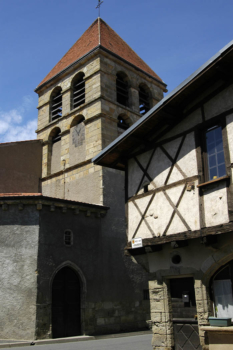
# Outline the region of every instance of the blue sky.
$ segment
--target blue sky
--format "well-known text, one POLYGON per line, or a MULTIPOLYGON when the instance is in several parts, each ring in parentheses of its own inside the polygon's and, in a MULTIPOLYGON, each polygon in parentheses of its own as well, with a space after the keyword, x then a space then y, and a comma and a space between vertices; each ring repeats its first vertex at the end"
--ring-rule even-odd
MULTIPOLYGON (((0 0, 0 45, 1 49, 0 60, 0 142, 4 142, 37 138, 35 133, 37 114, 37 94, 33 91, 40 82, 60 59, 98 16, 96 8, 97 0, 0 0)), ((169 92, 191 74, 225 45, 233 39, 233 0, 168 0, 164 1, 152 0, 104 0, 101 10, 101 16, 145 61, 167 84, 169 92)))

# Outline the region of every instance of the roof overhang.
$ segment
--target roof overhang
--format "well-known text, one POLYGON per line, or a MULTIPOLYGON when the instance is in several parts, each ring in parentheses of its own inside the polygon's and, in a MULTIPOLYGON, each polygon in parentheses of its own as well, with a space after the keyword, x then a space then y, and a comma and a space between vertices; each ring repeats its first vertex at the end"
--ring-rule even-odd
POLYGON ((190 111, 190 109, 184 113, 185 108, 187 108, 195 98, 219 80, 225 82, 233 77, 233 41, 232 41, 227 45, 204 64, 169 94, 164 98, 140 119, 104 149, 96 156, 91 160, 96 164, 120 170, 124 170, 126 161, 131 156, 133 151, 140 148, 145 149, 149 146, 156 133, 158 139, 163 133, 168 131, 184 118, 190 111))

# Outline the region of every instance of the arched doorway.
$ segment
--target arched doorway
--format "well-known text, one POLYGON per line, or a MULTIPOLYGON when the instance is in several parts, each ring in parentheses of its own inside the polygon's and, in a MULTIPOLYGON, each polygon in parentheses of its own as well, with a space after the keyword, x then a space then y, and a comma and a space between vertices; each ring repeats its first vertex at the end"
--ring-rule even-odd
POLYGON ((66 266, 59 271, 56 275, 53 281, 52 290, 52 328, 53 338, 58 338, 74 336, 81 334, 81 330, 80 291, 81 289, 79 277, 77 275, 74 270, 66 266))

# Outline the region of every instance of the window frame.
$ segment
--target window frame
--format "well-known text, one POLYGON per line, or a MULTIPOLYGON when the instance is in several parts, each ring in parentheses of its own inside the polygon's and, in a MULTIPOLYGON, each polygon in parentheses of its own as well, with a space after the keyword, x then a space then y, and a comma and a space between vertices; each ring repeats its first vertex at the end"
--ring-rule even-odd
MULTIPOLYGON (((216 123, 211 127, 205 128, 204 132, 203 133, 203 153, 204 171, 204 178, 206 182, 216 180, 223 177, 227 175, 226 166, 226 161, 224 149, 224 145, 222 129, 223 129, 221 124, 220 123, 216 123), (219 128, 220 128, 221 128, 222 144, 222 150, 224 155, 225 173, 225 174, 221 176, 217 176, 216 178, 210 178, 210 173, 209 175, 210 170, 209 161, 209 156, 207 148, 207 136, 206 138, 207 133, 211 131, 212 129, 213 131, 219 128)), ((216 165, 217 166, 218 166, 217 162, 216 165)))
MULTIPOLYGON (((220 180, 228 177, 227 165, 228 163, 227 161, 229 157, 226 153, 228 146, 226 143, 224 135, 226 124, 225 120, 214 120, 214 121, 210 119, 209 121, 205 123, 201 130, 202 135, 201 135, 202 167, 203 171, 202 172, 203 174, 201 184, 216 182, 220 180), (206 135, 209 129, 210 132, 213 127, 213 129, 219 127, 221 128, 222 138, 222 144, 224 156, 225 168, 225 175, 218 177, 215 179, 210 179, 209 176, 209 172, 208 155, 207 148, 206 135)), ((229 153, 229 148, 228 151, 229 153)))

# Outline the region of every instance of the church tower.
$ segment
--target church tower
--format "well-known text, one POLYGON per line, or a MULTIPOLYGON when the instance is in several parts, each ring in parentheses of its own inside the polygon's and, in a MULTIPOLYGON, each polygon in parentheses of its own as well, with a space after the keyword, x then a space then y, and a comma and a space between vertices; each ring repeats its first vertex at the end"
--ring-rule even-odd
MULTIPOLYGON (((109 207, 107 214, 101 221, 100 236, 95 229, 89 232, 92 239, 87 238, 78 245, 82 252, 87 251, 84 255, 86 265, 94 267, 95 275, 91 277, 87 267, 85 279, 87 279, 86 300, 82 308, 85 312, 85 334, 102 334, 142 329, 146 327, 146 321, 149 317, 148 279, 144 270, 123 254, 126 241, 124 183, 124 172, 97 166, 92 163, 92 158, 140 118, 153 106, 162 99, 166 86, 157 75, 102 19, 98 18, 94 22, 44 79, 35 90, 39 94, 37 139, 42 139, 43 144, 42 179, 42 194, 47 197, 103 205, 109 207), (93 246, 93 240, 98 238, 99 243, 93 246), (91 245, 92 253, 88 250, 91 245)), ((77 225, 77 240, 84 234, 77 225)), ((69 228, 70 220, 66 226, 69 228)), ((56 247, 52 248, 56 253, 56 247)))
POLYGON ((43 162, 42 189, 43 195, 98 204, 105 204, 103 189, 105 188, 103 169, 92 164, 91 159, 110 143, 123 131, 135 122, 164 96, 162 91, 166 91, 166 86, 157 75, 102 19, 98 18, 94 22, 44 79, 35 90, 39 96, 37 137, 43 140, 43 162))

